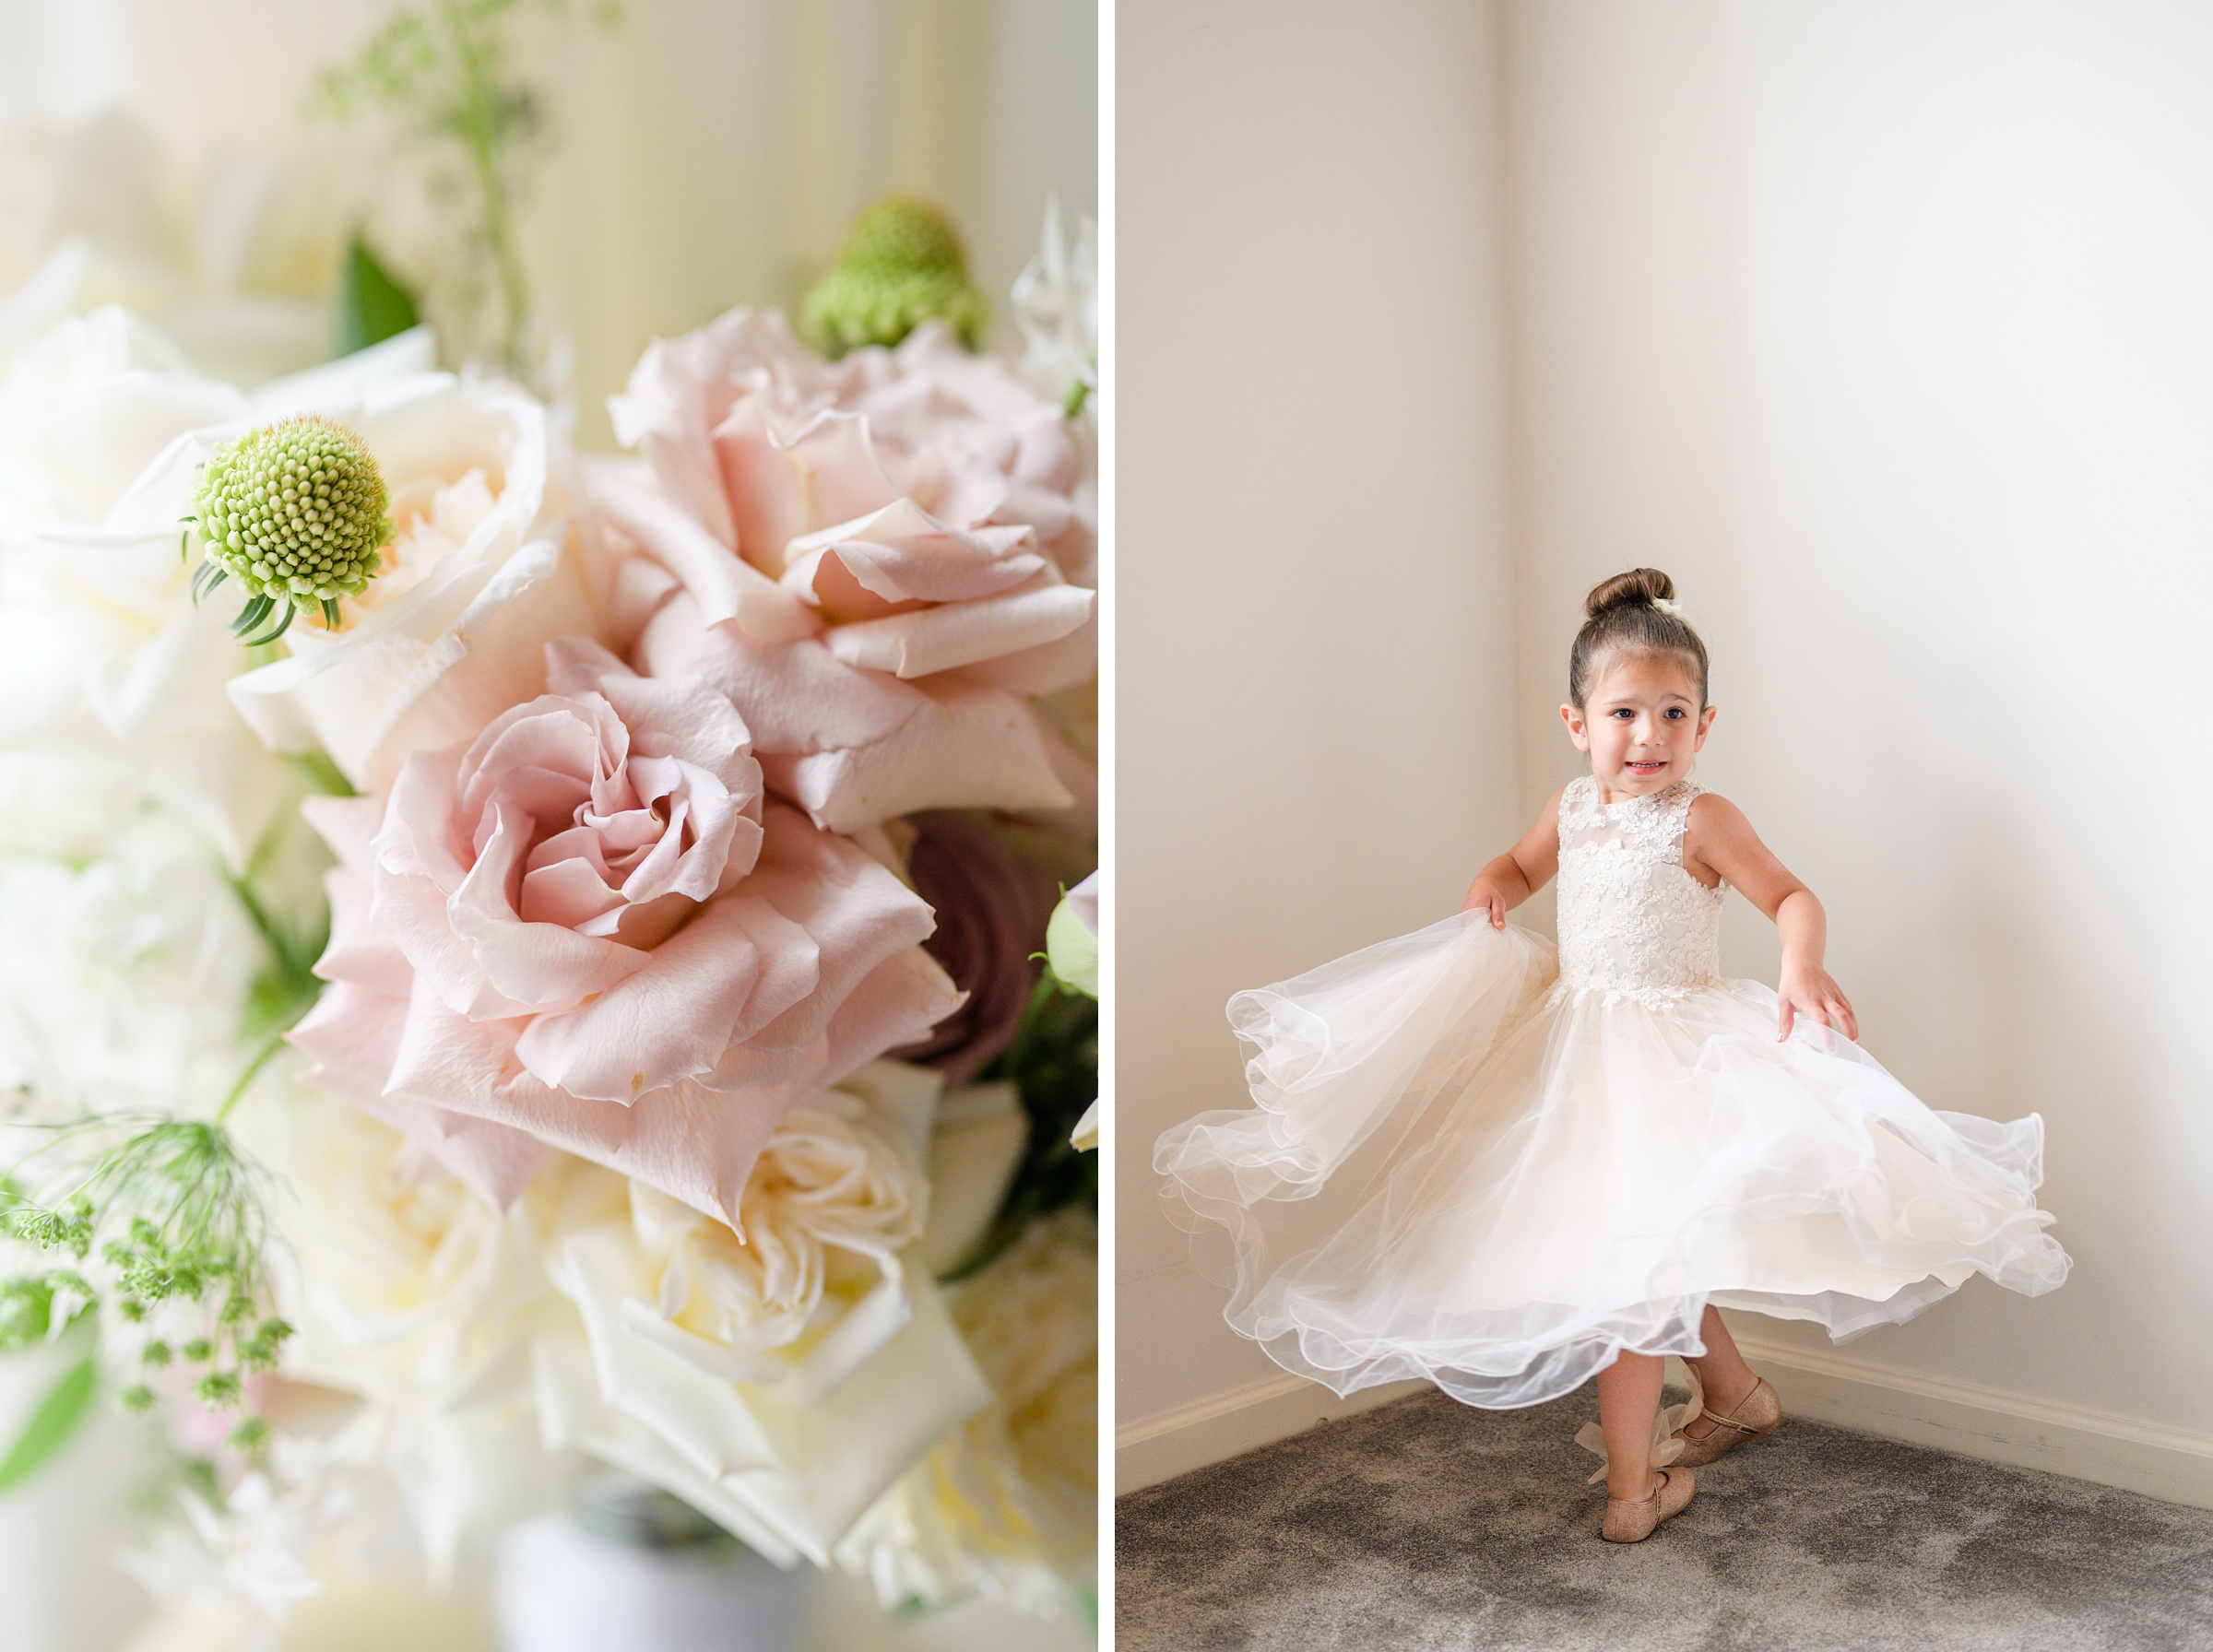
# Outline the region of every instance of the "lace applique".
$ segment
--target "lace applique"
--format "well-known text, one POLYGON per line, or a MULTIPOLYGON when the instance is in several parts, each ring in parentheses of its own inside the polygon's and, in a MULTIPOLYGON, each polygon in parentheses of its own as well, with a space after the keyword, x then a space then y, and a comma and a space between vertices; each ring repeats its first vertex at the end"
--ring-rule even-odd
POLYGON ((1681 864, 1682 842, 1691 802, 1702 789, 1686 780, 1656 794, 1607 806, 1597 803, 1595 780, 1586 776, 1571 784, 1562 796, 1559 817, 1558 935, 1560 973, 1553 998, 1601 991, 1609 1004, 1627 998, 1657 1009, 1719 981, 1719 918, 1726 886, 1706 887, 1681 864))

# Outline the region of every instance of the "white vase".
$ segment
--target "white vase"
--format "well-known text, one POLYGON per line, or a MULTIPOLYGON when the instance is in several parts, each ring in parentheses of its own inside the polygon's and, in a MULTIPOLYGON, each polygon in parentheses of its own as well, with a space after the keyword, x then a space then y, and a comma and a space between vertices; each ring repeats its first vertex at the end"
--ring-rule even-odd
POLYGON ((800 1616, 800 1579, 728 1539, 710 1540, 704 1526, 623 1516, 659 1493, 626 1493, 602 1482, 587 1493, 580 1511, 542 1516, 512 1529, 501 1542, 495 1586, 495 1609, 505 1652, 784 1652, 796 1646, 800 1616))

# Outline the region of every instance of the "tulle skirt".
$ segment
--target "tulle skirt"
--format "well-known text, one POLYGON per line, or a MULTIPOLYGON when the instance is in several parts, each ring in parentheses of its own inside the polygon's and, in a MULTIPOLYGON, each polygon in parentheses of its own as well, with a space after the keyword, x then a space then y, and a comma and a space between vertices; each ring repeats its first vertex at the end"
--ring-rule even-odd
POLYGON ((1777 996, 1757 982, 1732 981, 1667 999, 1556 991, 1552 947, 1528 931, 1456 917, 1230 1001, 1256 1109, 1203 1114, 1159 1138, 1154 1158, 1171 1218, 1198 1235, 1232 1292, 1226 1318, 1284 1367, 1339 1392, 1417 1376, 1475 1406, 1533 1405, 1572 1390, 1623 1351, 1697 1355, 1707 1304, 1819 1322, 1838 1339, 1911 1316, 1977 1272, 2026 1295, 2056 1289, 2069 1266, 2033 1196, 2041 1180, 2042 1122, 2036 1115, 2007 1124, 1927 1108, 1853 1043, 1805 1022, 1779 1044, 1777 996))

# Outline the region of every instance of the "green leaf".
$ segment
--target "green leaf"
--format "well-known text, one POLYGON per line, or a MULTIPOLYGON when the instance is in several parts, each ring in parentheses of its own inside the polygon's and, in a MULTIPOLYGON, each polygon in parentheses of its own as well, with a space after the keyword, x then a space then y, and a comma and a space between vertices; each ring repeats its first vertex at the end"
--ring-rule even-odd
POLYGON ((0 1494, 30 1477, 62 1448, 89 1414, 97 1377, 96 1360, 89 1355, 69 1368, 40 1401, 5 1457, 0 1459, 0 1494))
POLYGON ((975 1248, 941 1279, 950 1281, 972 1275, 1014 1243, 1034 1219, 1072 1203, 1097 1206, 1097 1157, 1074 1148, 1068 1137, 1097 1092, 1097 1002, 1059 983, 1048 969, 1035 989, 1012 1046, 978 1077, 1013 1080, 1032 1126, 1027 1147, 999 1212, 975 1248))
POLYGON ((413 294, 378 261, 358 235, 351 241, 343 266, 339 307, 338 355, 349 355, 419 325, 419 309, 413 294))

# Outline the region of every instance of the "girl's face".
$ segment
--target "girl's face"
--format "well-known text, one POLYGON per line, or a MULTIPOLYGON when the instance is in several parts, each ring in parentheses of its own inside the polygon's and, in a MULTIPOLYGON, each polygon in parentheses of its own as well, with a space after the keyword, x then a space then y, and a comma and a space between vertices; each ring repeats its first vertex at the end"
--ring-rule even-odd
POLYGON ((1604 801, 1653 794, 1686 777, 1715 714, 1714 707, 1699 708, 1698 684, 1682 661, 1670 655, 1624 651, 1603 657, 1581 708, 1565 703, 1560 709, 1575 747, 1588 753, 1604 801))

